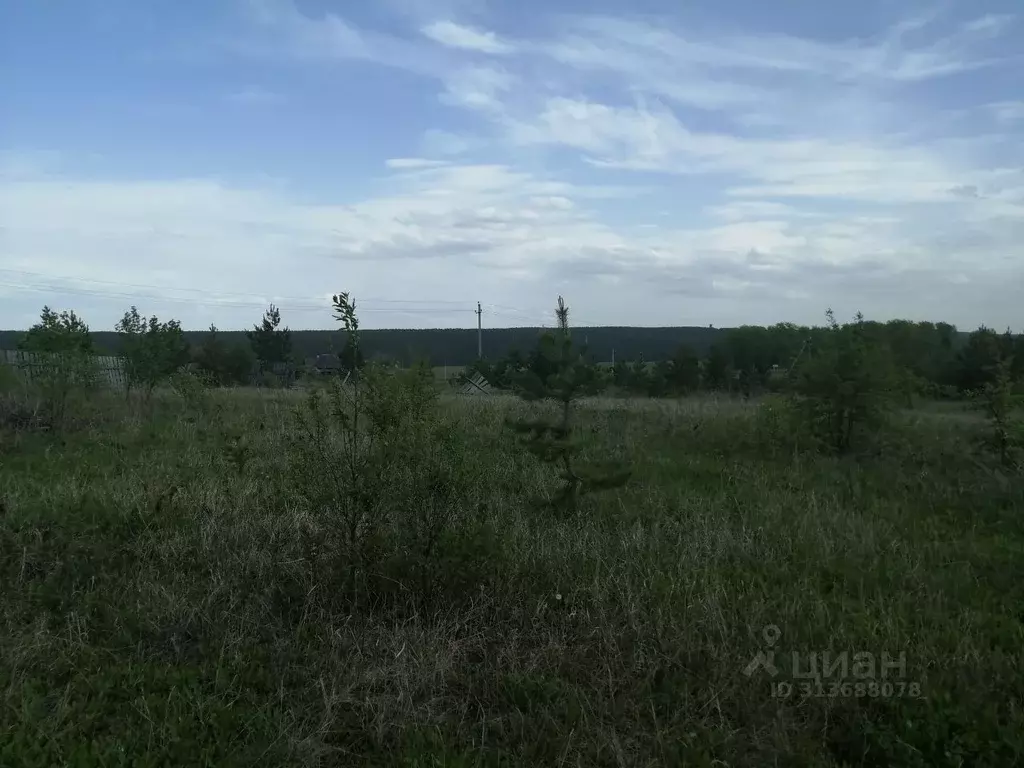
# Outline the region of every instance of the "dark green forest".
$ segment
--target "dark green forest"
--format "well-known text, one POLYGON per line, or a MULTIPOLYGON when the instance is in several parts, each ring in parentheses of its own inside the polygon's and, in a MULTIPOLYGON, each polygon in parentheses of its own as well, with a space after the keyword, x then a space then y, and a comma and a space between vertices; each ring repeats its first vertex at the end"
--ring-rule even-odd
MULTIPOLYGON (((601 362, 609 362, 614 358, 631 360, 641 357, 651 361, 671 357, 679 344, 688 344, 701 354, 705 354, 715 340, 720 339, 725 330, 703 327, 595 327, 575 329, 579 342, 587 342, 592 355, 601 362)), ((393 360, 406 365, 424 359, 434 366, 466 366, 477 358, 477 331, 473 329, 377 329, 361 331, 363 350, 368 359, 381 358, 393 360)), ((490 359, 500 359, 516 349, 524 353, 534 347, 543 331, 539 328, 484 328, 483 333, 484 357, 490 359)), ((344 336, 340 331, 291 329, 293 355, 300 361, 319 355, 338 352, 344 347, 344 336)), ((118 354, 119 336, 115 331, 91 331, 95 347, 105 354, 118 354)), ((25 331, 0 331, 0 349, 16 349, 25 331)), ((222 330, 217 332, 224 343, 248 345, 247 332, 222 330)), ((187 330, 183 334, 192 347, 201 344, 208 331, 187 330)))
MULTIPOLYGON (((243 385, 259 381, 290 380, 308 373, 360 368, 367 361, 451 368, 450 375, 480 371, 496 388, 513 388, 513 381, 526 370, 544 377, 547 364, 540 351, 552 332, 541 328, 483 329, 483 357, 478 359, 476 329, 384 329, 363 331, 357 358, 353 359, 342 331, 289 329, 279 310, 271 305, 260 324, 247 331, 184 331, 175 320, 142 319, 133 307, 114 331, 93 331, 74 312, 58 314, 44 307, 41 323, 26 332, 0 331, 0 349, 62 350, 58 340, 77 339, 75 344, 90 354, 119 355, 141 367, 135 378, 155 382, 167 373, 189 364, 220 385, 243 385), (158 365, 134 349, 161 349, 158 365)), ((805 355, 815 349, 836 322, 829 311, 826 324, 810 327, 787 323, 719 329, 711 327, 582 327, 573 329, 573 341, 591 366, 603 366, 602 389, 655 397, 679 395, 697 391, 723 391, 747 396, 779 387, 805 355)), ((857 333, 868 346, 884 352, 896 388, 910 396, 954 398, 988 385, 1000 360, 1012 361, 1010 374, 1018 381, 1024 374, 1024 337, 983 327, 966 334, 950 324, 894 320, 882 323, 856 317, 857 333)))

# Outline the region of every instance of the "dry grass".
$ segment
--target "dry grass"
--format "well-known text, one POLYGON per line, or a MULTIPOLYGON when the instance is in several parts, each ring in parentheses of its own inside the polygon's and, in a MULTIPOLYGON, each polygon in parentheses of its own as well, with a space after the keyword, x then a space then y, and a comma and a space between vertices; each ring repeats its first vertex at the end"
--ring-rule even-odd
POLYGON ((595 450, 631 456, 636 478, 626 490, 596 499, 578 519, 532 513, 523 499, 547 479, 500 428, 505 417, 528 406, 511 398, 444 398, 441 409, 482 481, 474 486, 475 502, 459 512, 429 588, 392 576, 375 601, 348 603, 328 576, 309 568, 299 541, 306 515, 286 483, 295 392, 219 392, 203 405, 162 397, 149 412, 115 403, 97 407, 90 424, 61 438, 29 434, 0 458, 0 765, 79 765, 730 766, 799 765, 1006 766, 1021 762, 1024 742, 1021 606, 1024 602, 1024 481, 994 474, 976 454, 972 421, 941 416, 907 416, 856 463, 800 453, 756 405, 707 398, 679 402, 596 399, 583 408, 583 433, 595 450), (762 627, 779 626, 778 680, 796 684, 790 652, 838 651, 906 654, 902 683, 918 683, 922 697, 844 693, 773 698, 770 677, 742 673, 763 644, 762 627))

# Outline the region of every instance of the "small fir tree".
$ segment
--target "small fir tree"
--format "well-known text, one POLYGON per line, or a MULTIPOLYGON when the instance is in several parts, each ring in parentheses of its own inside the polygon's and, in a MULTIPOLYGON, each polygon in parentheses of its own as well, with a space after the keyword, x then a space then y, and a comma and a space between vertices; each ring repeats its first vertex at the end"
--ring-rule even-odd
POLYGON ((280 329, 281 321, 280 309, 271 304, 265 313, 261 324, 254 326, 252 331, 246 333, 258 361, 261 371, 272 371, 286 366, 292 362, 292 339, 288 328, 280 329))
POLYGON ((507 426, 520 435, 526 448, 541 461, 558 468, 562 488, 544 505, 575 512, 582 497, 593 492, 621 487, 629 480, 631 469, 617 461, 603 464, 584 463, 578 457, 581 445, 574 433, 573 402, 581 397, 596 393, 600 383, 593 366, 587 365, 584 352, 574 348, 569 327, 569 311, 560 295, 556 311, 558 326, 554 333, 546 334, 541 338, 536 357, 541 357, 549 366, 532 366, 517 376, 519 394, 526 401, 553 401, 560 406, 555 418, 542 417, 506 421, 507 426), (550 370, 545 377, 538 375, 537 368, 550 370))
POLYGON ((1012 374, 1014 366, 1013 343, 1012 336, 1008 330, 1001 341, 995 362, 988 368, 987 373, 990 379, 975 396, 980 401, 988 419, 991 431, 988 441, 1004 467, 1010 468, 1016 464, 1017 442, 1014 415, 1015 406, 1013 392, 1014 381, 1012 374))

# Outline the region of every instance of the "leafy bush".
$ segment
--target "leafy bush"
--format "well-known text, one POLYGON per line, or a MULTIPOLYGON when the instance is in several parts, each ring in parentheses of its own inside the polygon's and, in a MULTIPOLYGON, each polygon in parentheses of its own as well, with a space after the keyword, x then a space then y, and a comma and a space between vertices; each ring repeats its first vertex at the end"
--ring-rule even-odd
POLYGON ((209 414, 211 406, 209 387, 211 382, 201 373, 184 370, 180 370, 169 376, 169 384, 172 391, 185 403, 187 411, 193 420, 200 419, 209 414))

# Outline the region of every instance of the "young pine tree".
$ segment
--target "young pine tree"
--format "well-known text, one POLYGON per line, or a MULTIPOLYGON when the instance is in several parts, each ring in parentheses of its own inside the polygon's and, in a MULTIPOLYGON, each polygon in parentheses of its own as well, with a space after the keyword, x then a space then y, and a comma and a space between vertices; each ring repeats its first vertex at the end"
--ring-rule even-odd
POLYGON ((1008 330, 1001 340, 995 362, 989 366, 987 372, 990 379, 975 395, 980 400, 988 419, 991 430, 988 441, 1004 467, 1010 468, 1016 464, 1017 442, 1017 426, 1014 419, 1015 406, 1013 393, 1014 381, 1012 373, 1014 368, 1013 339, 1008 330))
POLYGON ((522 436, 525 447, 540 460, 557 468, 562 483, 558 492, 544 505, 572 512, 577 511, 581 497, 590 493, 623 486, 629 479, 632 470, 618 463, 597 464, 585 463, 578 458, 581 446, 574 433, 573 402, 581 397, 594 393, 600 384, 594 367, 587 365, 583 352, 574 347, 569 327, 569 310, 560 295, 556 310, 558 326, 555 332, 541 337, 538 353, 549 365, 550 374, 541 377, 533 366, 516 377, 520 396, 526 401, 551 401, 559 405, 556 417, 506 421, 508 427, 522 436))
POLYGON ((253 330, 247 331, 247 335, 262 372, 283 373, 286 379, 290 379, 292 371, 288 369, 292 361, 292 341, 290 331, 286 326, 282 331, 280 310, 272 303, 266 312, 260 325, 254 325, 253 330))
POLYGON ((853 323, 839 324, 830 308, 826 313, 828 326, 804 354, 793 375, 791 386, 798 407, 804 416, 806 427, 836 454, 850 453, 857 436, 862 433, 869 433, 881 425, 890 406, 895 388, 895 366, 888 346, 868 334, 864 318, 859 312, 853 323))

